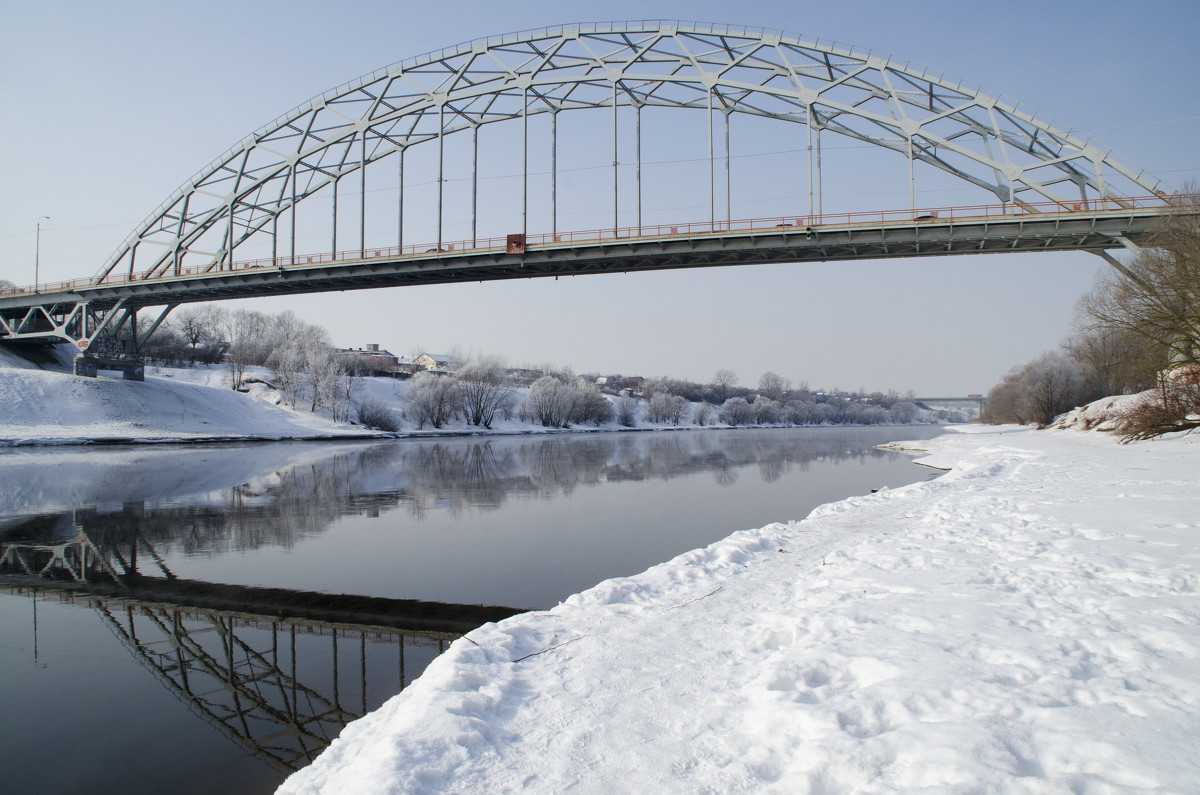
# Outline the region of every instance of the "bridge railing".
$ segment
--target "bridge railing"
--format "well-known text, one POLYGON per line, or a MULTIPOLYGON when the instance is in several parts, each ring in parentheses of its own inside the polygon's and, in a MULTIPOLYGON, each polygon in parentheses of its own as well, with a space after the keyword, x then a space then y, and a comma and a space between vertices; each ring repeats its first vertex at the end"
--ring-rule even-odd
MULTIPOLYGON (((526 235, 525 248, 546 248, 583 243, 750 232, 796 228, 797 233, 819 234, 826 227, 855 227, 920 222, 939 223, 1053 215, 1066 216, 1099 212, 1161 209, 1169 205, 1165 195, 1127 198, 960 206, 779 216, 739 220, 686 222, 526 235)), ((69 291, 98 284, 113 285, 150 280, 155 281, 186 277, 229 275, 236 272, 266 269, 304 268, 309 266, 380 259, 423 259, 427 255, 498 252, 506 251, 507 237, 491 237, 438 243, 425 243, 235 261, 231 264, 159 268, 152 271, 108 274, 101 282, 88 278, 0 289, 0 296, 69 291)))

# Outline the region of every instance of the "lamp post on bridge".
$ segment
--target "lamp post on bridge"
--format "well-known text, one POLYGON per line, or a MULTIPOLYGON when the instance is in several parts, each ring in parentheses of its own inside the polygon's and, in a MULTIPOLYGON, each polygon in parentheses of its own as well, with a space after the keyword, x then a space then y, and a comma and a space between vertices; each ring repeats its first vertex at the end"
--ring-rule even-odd
POLYGON ((38 293, 38 286, 40 259, 40 224, 41 220, 49 220, 49 216, 40 216, 37 222, 35 240, 35 271, 34 292, 38 293))

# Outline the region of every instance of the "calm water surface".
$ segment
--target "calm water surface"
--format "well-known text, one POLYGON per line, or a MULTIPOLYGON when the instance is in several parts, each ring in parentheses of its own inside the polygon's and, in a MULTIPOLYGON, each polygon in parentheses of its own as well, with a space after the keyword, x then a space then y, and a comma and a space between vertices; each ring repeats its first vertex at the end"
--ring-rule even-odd
POLYGON ((365 444, 289 444, 0 451, 0 685, 0 764, 6 793, 271 792, 290 771, 313 759, 347 722, 376 707, 412 681, 451 640, 473 625, 520 610, 544 609, 607 578, 632 574, 739 530, 802 517, 821 503, 932 477, 907 456, 873 449, 881 442, 934 436, 938 429, 878 428, 584 434, 543 437, 412 440, 365 444))

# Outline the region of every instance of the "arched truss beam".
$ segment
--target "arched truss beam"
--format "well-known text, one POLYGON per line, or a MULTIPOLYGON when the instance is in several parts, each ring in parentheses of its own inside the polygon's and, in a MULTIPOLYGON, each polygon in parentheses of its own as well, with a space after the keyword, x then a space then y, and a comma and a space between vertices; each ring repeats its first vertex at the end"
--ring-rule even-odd
POLYGON ((123 243, 95 277, 98 283, 113 271, 167 275, 184 264, 217 271, 232 261, 235 249, 255 234, 268 235, 275 256, 295 253, 295 207, 310 196, 335 194, 340 181, 355 173, 365 200, 367 167, 402 154, 409 148, 491 124, 571 110, 623 107, 658 107, 744 114, 795 124, 809 142, 827 132, 899 153, 994 194, 1000 202, 1055 201, 1084 204, 1158 192, 1158 180, 1116 161, 1098 148, 976 88, 883 55, 778 31, 680 22, 656 21, 566 26, 482 39, 407 60, 325 93, 264 126, 204 168, 161 205, 123 243))

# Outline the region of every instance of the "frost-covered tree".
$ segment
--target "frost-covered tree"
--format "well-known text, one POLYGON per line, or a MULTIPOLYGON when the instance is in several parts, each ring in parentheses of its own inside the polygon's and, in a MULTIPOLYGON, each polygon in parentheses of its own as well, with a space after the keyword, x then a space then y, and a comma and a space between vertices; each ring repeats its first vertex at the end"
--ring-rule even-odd
POLYGON ((714 420, 714 410, 712 405, 704 400, 694 405, 692 419, 695 424, 702 427, 712 424, 714 420))
POLYGON ((505 410, 514 400, 514 393, 509 384, 509 380, 502 362, 493 358, 484 358, 470 362, 459 370, 457 377, 463 409, 467 421, 474 425, 490 428, 496 414, 505 410))
POLYGON ((913 403, 908 401, 900 401, 893 404, 888 411, 888 420, 893 423, 902 424, 908 424, 914 422, 919 415, 920 411, 918 407, 913 403))
POLYGON ((1047 424, 1057 415, 1085 402, 1085 383, 1079 363, 1062 351, 1049 351, 1023 366, 1014 367, 988 394, 988 420, 996 422, 1006 422, 1047 424))
POLYGON ((335 419, 346 419, 349 388, 345 382, 346 373, 329 348, 317 345, 312 345, 302 349, 304 360, 302 379, 305 392, 310 402, 310 412, 315 412, 318 407, 329 408, 335 419))
POLYGON ((612 404, 597 386, 591 382, 585 382, 574 389, 576 396, 572 403, 571 421, 577 424, 589 423, 599 426, 609 422, 613 419, 614 411, 612 404))
POLYGON ((1080 403, 1079 397, 1083 382, 1081 368, 1077 362, 1065 354, 1057 351, 1044 354, 1026 367, 1025 377, 1035 420, 1041 424, 1048 424, 1056 415, 1069 410, 1080 403))
POLYGON ((834 424, 836 411, 827 403, 811 403, 809 424, 817 425, 834 424))
POLYGON ((303 348, 297 345, 289 345, 275 350, 268 359, 267 365, 270 369, 273 385, 280 391, 282 399, 294 409, 301 395, 305 383, 304 374, 308 359, 303 348))
POLYGON ((812 415, 811 409, 814 404, 808 401, 792 400, 787 403, 785 407, 785 418, 788 423, 794 425, 805 425, 809 423, 812 415))
POLYGON ((622 396, 617 400, 616 411, 618 423, 624 427, 633 427, 637 424, 638 402, 627 394, 622 396))
POLYGON ((267 319, 262 313, 241 309, 231 311, 220 309, 213 312, 212 330, 228 345, 224 358, 224 362, 229 374, 230 388, 237 390, 242 389, 244 375, 247 367, 264 364, 269 352, 264 340, 264 335, 267 319))
POLYGON ((458 381, 452 377, 423 372, 413 377, 409 382, 406 394, 406 409, 408 416, 422 428, 428 423, 435 428, 440 428, 455 417, 461 406, 461 397, 458 381))
POLYGON ((720 410, 719 415, 720 420, 731 426, 753 423, 755 419, 755 414, 752 406, 744 398, 736 397, 725 401, 720 410))
POLYGON ((544 427, 562 427, 568 422, 570 409, 573 401, 566 393, 569 391, 557 377, 548 374, 536 380, 531 386, 522 407, 522 416, 527 417, 533 421, 538 422, 544 427))
POLYGON ((659 391, 652 396, 647 403, 646 417, 649 422, 658 423, 680 424, 686 411, 687 402, 683 397, 664 391, 659 391))
POLYGON ((888 410, 876 405, 863 406, 858 418, 859 424, 866 425, 876 425, 888 422, 889 416, 888 410))
POLYGON ((777 424, 781 419, 782 407, 780 403, 761 394, 755 398, 752 406, 755 421, 759 424, 777 424))

